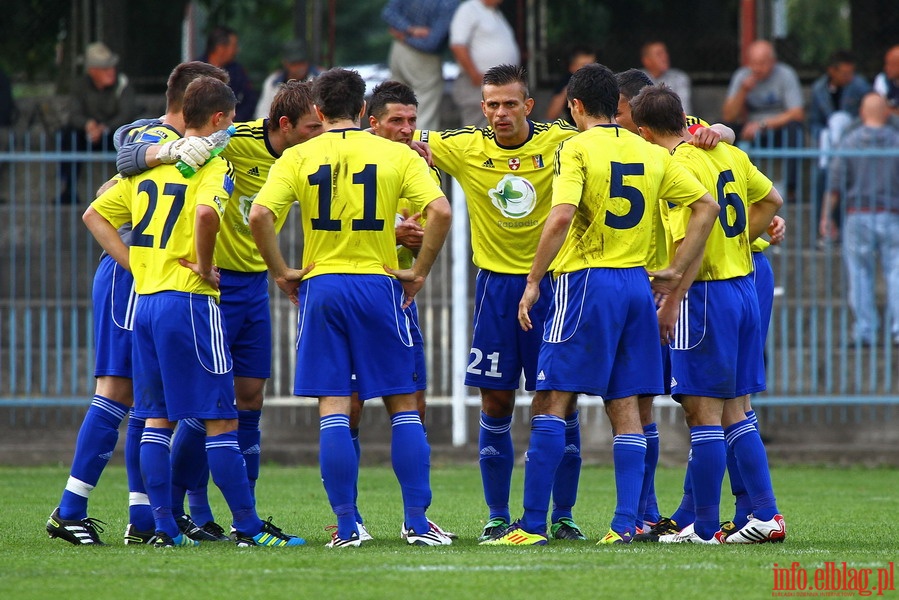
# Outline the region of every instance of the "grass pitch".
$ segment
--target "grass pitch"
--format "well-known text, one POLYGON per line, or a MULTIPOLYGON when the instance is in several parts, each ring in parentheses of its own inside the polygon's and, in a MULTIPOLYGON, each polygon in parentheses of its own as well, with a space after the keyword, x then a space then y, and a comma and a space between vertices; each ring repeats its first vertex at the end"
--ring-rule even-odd
MULTIPOLYGON (((607 531, 616 498, 611 468, 585 467, 574 517, 591 540, 587 542, 552 542, 545 548, 478 547, 476 540, 486 516, 477 465, 434 468, 431 476, 435 499, 428 516, 443 527, 460 535, 452 547, 432 548, 410 547, 398 537, 402 519, 400 491, 390 468, 362 467, 359 505, 374 540, 357 549, 325 549, 329 536, 324 527, 334 521, 316 468, 264 466, 257 494, 260 517, 273 516, 276 524, 307 539, 307 546, 287 549, 237 548, 225 543, 167 550, 122 545, 122 534, 127 522, 127 488, 123 467, 109 467, 91 498, 91 516, 106 521, 103 547, 78 547, 47 537, 43 525, 58 501, 68 473, 63 467, 0 468, 0 597, 69 599, 278 598, 424 598, 428 599, 627 598, 760 598, 775 595, 858 595, 858 590, 846 590, 845 580, 833 591, 775 590, 774 564, 804 571, 811 586, 817 569, 825 569, 827 561, 856 570, 873 569, 866 586, 877 596, 877 569, 888 569, 899 553, 899 528, 892 516, 899 512, 899 470, 838 469, 794 467, 775 469, 773 479, 781 510, 786 516, 788 537, 785 544, 723 547, 645 544, 609 547, 594 544, 607 531)), ((659 469, 657 485, 663 510, 669 515, 678 504, 683 474, 680 469, 659 469)), ((516 467, 512 496, 513 515, 520 512, 523 468, 516 467)), ((216 489, 209 492, 219 523, 228 526, 227 509, 216 489)), ((726 486, 721 517, 731 516, 732 499, 726 486)), ((899 597, 895 590, 885 590, 883 597, 899 597)))

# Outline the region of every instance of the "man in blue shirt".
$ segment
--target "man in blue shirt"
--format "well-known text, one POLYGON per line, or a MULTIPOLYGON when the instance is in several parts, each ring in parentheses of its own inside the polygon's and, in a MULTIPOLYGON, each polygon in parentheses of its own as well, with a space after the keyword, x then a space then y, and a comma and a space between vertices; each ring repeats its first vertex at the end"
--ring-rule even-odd
POLYGON ((392 79, 410 85, 419 101, 418 116, 418 129, 433 130, 440 129, 439 122, 440 103, 443 93, 442 55, 446 48, 450 24, 459 0, 390 0, 382 11, 382 19, 390 26, 390 32, 394 39, 390 52, 389 65, 392 79))

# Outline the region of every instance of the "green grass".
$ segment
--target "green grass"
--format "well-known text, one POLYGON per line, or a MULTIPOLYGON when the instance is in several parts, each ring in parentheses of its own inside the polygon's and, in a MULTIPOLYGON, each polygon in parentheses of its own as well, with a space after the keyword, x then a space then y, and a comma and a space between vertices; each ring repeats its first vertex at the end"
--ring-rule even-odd
MULTIPOLYGON (((307 539, 306 547, 286 549, 236 548, 225 543, 164 551, 121 544, 127 517, 127 488, 122 467, 110 467, 91 497, 91 515, 108 522, 103 538, 109 546, 81 548, 45 536, 44 524, 60 495, 68 471, 58 467, 0 469, 0 596, 7 598, 101 599, 182 598, 425 598, 430 599, 517 598, 771 598, 774 562, 785 566, 797 560, 812 576, 828 560, 858 568, 883 568, 896 558, 899 527, 891 517, 899 512, 899 471, 884 469, 781 468, 772 473, 781 509, 787 518, 788 538, 786 544, 718 547, 646 544, 602 548, 594 544, 606 531, 614 506, 614 480, 610 468, 584 468, 575 516, 592 542, 556 542, 541 548, 478 547, 476 539, 486 515, 476 465, 435 468, 431 476, 435 499, 428 516, 461 537, 451 548, 411 548, 398 538, 402 516, 399 490, 390 468, 362 467, 360 485, 360 507, 375 540, 357 549, 330 550, 323 547, 329 538, 323 527, 334 522, 317 469, 265 466, 257 495, 260 515, 307 539)), ((663 508, 670 513, 679 501, 682 470, 661 468, 656 479, 663 508)), ((520 512, 522 469, 517 467, 512 496, 513 512, 520 512)), ((226 508, 217 491, 209 490, 220 523, 228 523, 226 508)), ((730 516, 732 498, 725 493, 721 515, 730 516)))

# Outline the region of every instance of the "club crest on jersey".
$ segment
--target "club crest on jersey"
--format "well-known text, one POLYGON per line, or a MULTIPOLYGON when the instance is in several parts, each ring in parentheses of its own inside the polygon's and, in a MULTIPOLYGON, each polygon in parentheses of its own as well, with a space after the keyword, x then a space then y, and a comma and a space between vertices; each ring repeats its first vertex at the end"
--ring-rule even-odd
POLYGON ((532 156, 533 164, 534 164, 534 168, 539 169, 544 167, 544 163, 543 159, 542 154, 539 154, 532 156))
POLYGON ((511 170, 515 171, 519 169, 520 167, 520 159, 516 157, 508 159, 508 165, 511 170))
POLYGON ((496 187, 488 191, 492 203, 506 218, 520 219, 530 214, 536 206, 537 196, 535 189, 528 180, 514 174, 506 174, 498 183, 496 187))
POLYGON ((242 218, 244 225, 249 225, 249 217, 250 211, 252 207, 253 201, 255 200, 256 194, 249 197, 241 195, 239 198, 239 208, 242 218))

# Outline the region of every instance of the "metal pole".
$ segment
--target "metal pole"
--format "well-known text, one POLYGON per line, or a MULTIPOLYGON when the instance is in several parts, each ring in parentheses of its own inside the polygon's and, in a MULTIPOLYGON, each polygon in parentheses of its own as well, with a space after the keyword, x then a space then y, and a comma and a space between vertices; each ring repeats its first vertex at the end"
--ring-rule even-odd
POLYGON ((452 194, 454 218, 451 230, 452 286, 451 306, 452 310, 451 324, 452 334, 451 344, 452 352, 451 368, 452 372, 451 387, 453 426, 453 445, 457 447, 465 445, 467 438, 466 401, 467 393, 464 381, 469 353, 463 351, 469 346, 468 331, 468 231, 469 225, 466 204, 466 198, 458 181, 452 180, 452 194))

